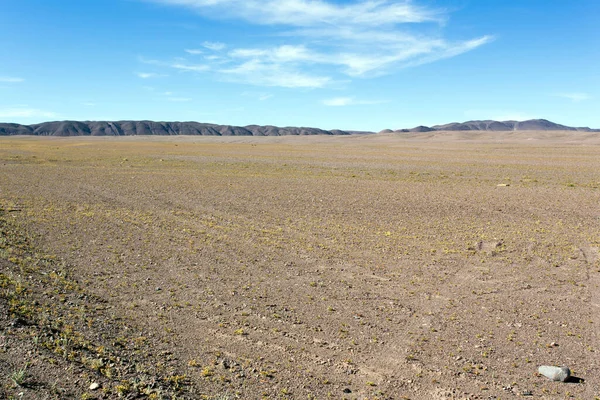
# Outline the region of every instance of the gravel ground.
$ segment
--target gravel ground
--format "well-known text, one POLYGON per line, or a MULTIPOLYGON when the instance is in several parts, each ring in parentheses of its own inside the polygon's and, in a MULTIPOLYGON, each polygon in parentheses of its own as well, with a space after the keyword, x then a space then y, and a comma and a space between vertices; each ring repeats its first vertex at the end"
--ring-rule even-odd
POLYGON ((24 398, 162 398, 251 399, 258 398, 323 399, 508 399, 521 396, 540 399, 600 398, 598 343, 600 259, 600 135, 561 132, 437 133, 332 137, 248 137, 0 138, 0 275, 2 279, 0 355, 1 397, 24 398), (537 373, 539 365, 568 365, 574 376, 569 383, 552 382, 537 373), (23 368, 26 380, 14 382, 23 368))

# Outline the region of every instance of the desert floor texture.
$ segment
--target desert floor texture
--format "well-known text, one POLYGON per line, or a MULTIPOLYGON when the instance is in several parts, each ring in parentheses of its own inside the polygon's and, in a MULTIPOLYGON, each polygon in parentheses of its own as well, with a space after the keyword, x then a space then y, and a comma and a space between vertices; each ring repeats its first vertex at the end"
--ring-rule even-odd
POLYGON ((600 399, 600 134, 571 132, 436 133, 319 137, 76 137, 70 138, 0 137, 0 397, 19 399, 110 399, 115 398, 188 399, 499 399, 600 399), (552 382, 536 373, 539 365, 567 365, 575 377, 570 383, 552 382))

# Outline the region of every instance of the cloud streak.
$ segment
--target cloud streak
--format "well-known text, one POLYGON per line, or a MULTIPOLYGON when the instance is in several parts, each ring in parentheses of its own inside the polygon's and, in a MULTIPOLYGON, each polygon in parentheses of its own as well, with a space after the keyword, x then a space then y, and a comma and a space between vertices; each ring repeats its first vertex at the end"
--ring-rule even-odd
POLYGON ((334 98, 326 99, 322 101, 322 105, 323 104, 327 106, 338 107, 356 105, 366 105, 381 104, 385 102, 381 100, 360 100, 353 97, 336 97, 334 98))
POLYGON ((0 109, 0 118, 57 118, 59 115, 56 113, 42 110, 34 108, 22 107, 14 107, 10 108, 0 109))
POLYGON ((218 42, 212 42, 206 41, 202 43, 204 47, 210 50, 217 51, 223 50, 226 46, 224 43, 218 42))
POLYGON ((589 94, 580 92, 574 92, 570 93, 560 93, 555 95, 555 96, 560 97, 571 100, 573 102, 579 102, 591 99, 592 98, 589 94))
POLYGON ((17 77, 0 76, 0 82, 3 83, 20 83, 25 81, 25 79, 17 77))
POLYGON ((160 77, 165 75, 163 75, 155 73, 140 72, 136 72, 135 75, 142 79, 148 79, 160 77))
POLYGON ((195 64, 175 63, 172 63, 174 64, 170 64, 170 67, 181 71, 190 72, 203 72, 208 70, 211 68, 207 65, 195 64))

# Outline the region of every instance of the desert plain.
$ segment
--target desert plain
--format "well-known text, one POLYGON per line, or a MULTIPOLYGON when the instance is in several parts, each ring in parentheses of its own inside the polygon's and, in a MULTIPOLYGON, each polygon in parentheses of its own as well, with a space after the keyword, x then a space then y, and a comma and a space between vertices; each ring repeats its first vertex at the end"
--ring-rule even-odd
POLYGON ((336 136, 232 137, 0 137, 0 397, 18 399, 101 399, 124 398, 179 399, 553 399, 600 399, 600 134, 576 132, 434 132, 420 133, 336 136), (536 373, 540 365, 568 365, 574 377, 568 382, 552 382, 536 373))

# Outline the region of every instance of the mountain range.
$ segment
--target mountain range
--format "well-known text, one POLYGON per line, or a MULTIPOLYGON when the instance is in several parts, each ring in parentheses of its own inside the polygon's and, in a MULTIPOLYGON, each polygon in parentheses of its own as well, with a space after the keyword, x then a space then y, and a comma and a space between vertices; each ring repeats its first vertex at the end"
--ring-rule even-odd
MULTIPOLYGON (((222 136, 273 136, 296 135, 334 135, 371 134, 375 132, 346 130, 325 130, 317 128, 299 127, 284 127, 251 125, 245 126, 236 126, 194 122, 111 121, 56 121, 29 125, 23 125, 12 123, 0 123, 0 136, 21 135, 56 136, 122 136, 145 135, 199 135, 222 136)), ((522 121, 496 121, 488 120, 446 124, 429 127, 425 126, 419 126, 411 129, 385 130, 379 133, 427 132, 434 131, 523 131, 527 130, 546 131, 567 131, 600 132, 600 129, 591 129, 587 127, 571 127, 559 124, 543 119, 522 121)))
POLYGON ((408 132, 452 131, 570 131, 593 132, 600 132, 600 129, 592 129, 588 127, 572 127, 559 124, 543 119, 531 119, 533 120, 520 121, 508 120, 510 121, 479 120, 469 121, 460 123, 456 122, 442 125, 435 125, 430 127, 424 126, 419 126, 410 129, 386 130, 385 133, 399 132, 397 133, 408 132))
POLYGON ((194 135, 227 136, 272 136, 295 135, 346 135, 360 133, 373 133, 371 132, 332 130, 324 130, 316 128, 263 126, 256 125, 240 126, 222 125, 194 122, 165 122, 143 121, 57 121, 28 125, 23 125, 11 123, 0 123, 0 136, 15 135, 62 136, 121 136, 144 135, 194 135))

